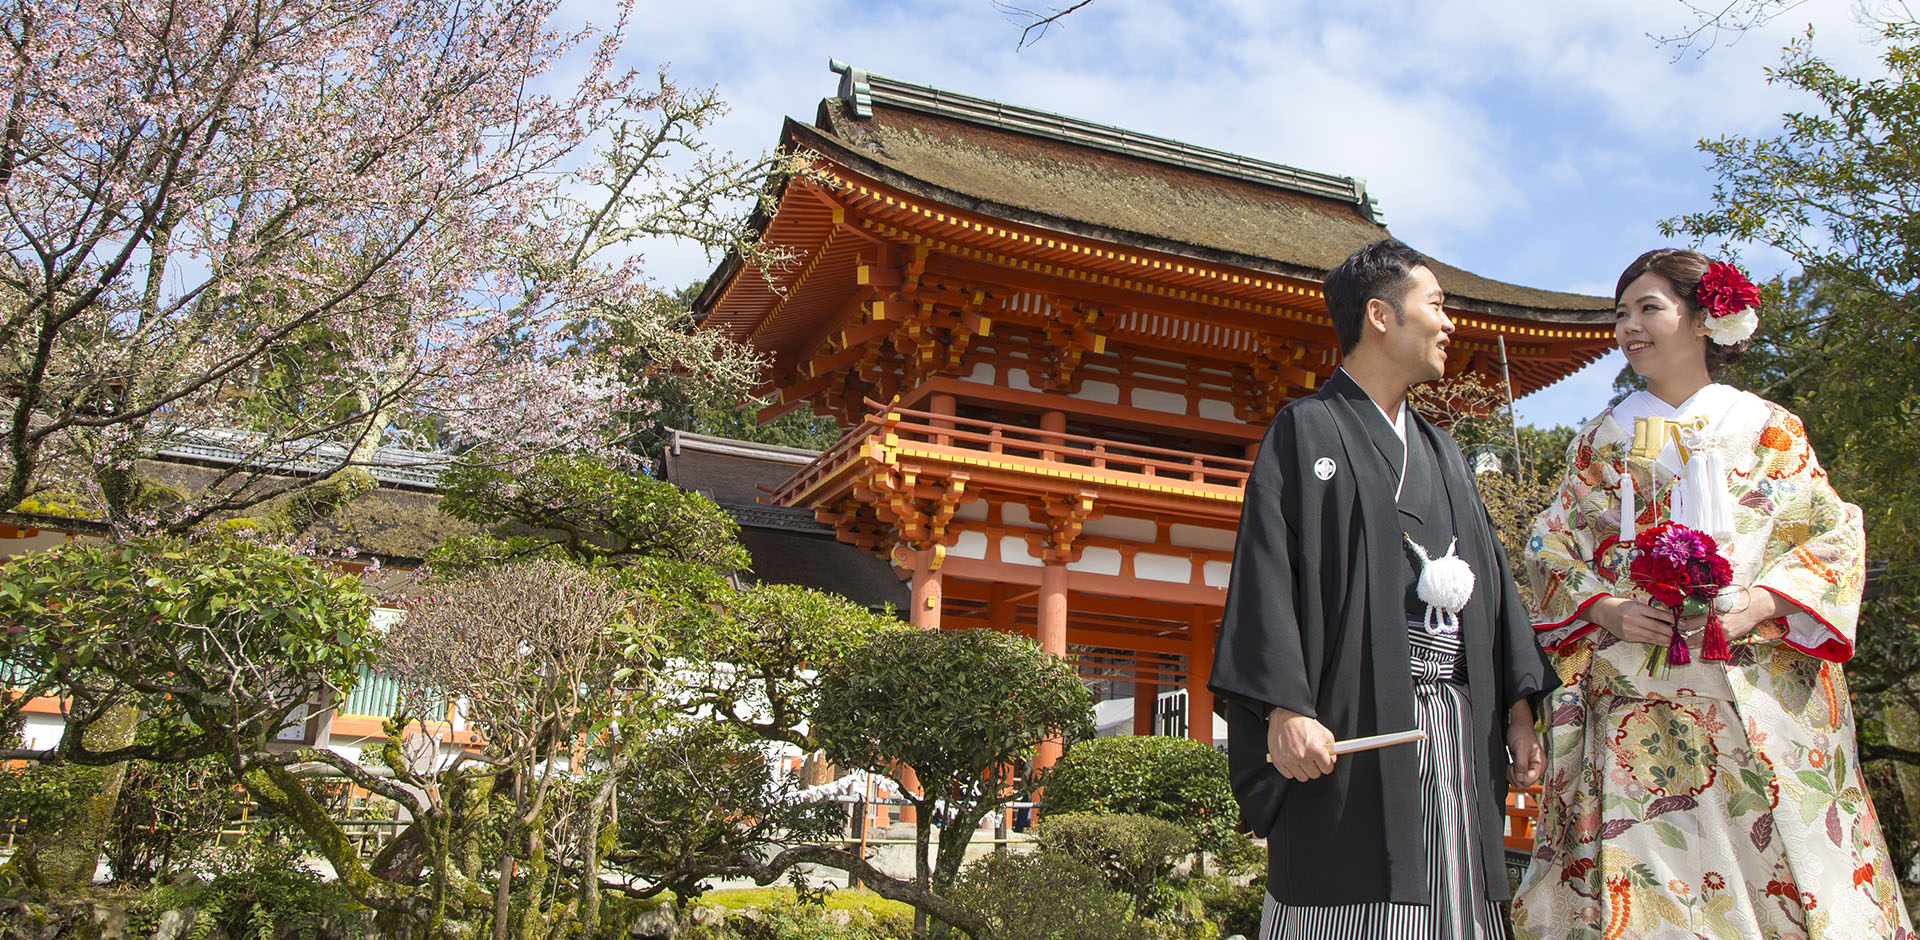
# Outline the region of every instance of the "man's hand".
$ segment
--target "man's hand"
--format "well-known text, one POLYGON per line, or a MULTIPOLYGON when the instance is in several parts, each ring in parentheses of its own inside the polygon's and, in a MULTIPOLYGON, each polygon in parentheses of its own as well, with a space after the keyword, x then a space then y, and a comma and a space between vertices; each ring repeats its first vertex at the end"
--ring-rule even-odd
POLYGON ((1316 719, 1276 707, 1269 715, 1267 741, 1270 763, 1288 779, 1300 782, 1310 781, 1331 772, 1337 759, 1331 749, 1335 739, 1331 732, 1316 719))
POLYGON ((1516 787, 1530 786, 1541 777, 1545 766, 1545 755, 1535 731, 1532 709, 1526 700, 1515 703, 1510 710, 1506 734, 1507 745, 1511 759, 1508 774, 1510 784, 1516 787))

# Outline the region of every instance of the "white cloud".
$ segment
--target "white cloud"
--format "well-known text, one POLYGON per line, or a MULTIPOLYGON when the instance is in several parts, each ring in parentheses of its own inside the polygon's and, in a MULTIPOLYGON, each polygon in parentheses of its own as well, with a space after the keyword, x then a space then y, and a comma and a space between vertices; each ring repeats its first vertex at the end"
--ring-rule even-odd
MULTIPOLYGON (((846 0, 706 0, 651 4, 636 15, 626 62, 645 71, 667 62, 683 84, 715 84, 734 108, 712 131, 721 148, 753 153, 773 145, 785 115, 808 121, 838 80, 825 69, 830 55, 892 77, 1053 111, 1325 172, 1365 177, 1396 233, 1436 255, 1485 275, 1540 287, 1608 293, 1613 275, 1643 249, 1668 242, 1655 229, 1659 219, 1707 207, 1712 181, 1692 143, 1703 136, 1770 134, 1783 113, 1808 103, 1763 78, 1784 44, 1813 22, 1816 51, 1850 73, 1876 73, 1878 52, 1844 0, 1815 0, 1730 45, 1679 58, 1647 36, 1684 29, 1687 9, 1673 0, 1403 0, 1358 5, 1316 0, 1231 0, 1173 4, 1151 0, 1099 0, 1068 18, 1035 45, 1016 52, 1017 29, 986 0, 936 0, 888 4, 846 0)), ((713 267, 701 252, 682 244, 645 246, 649 269, 666 285, 703 278, 713 267)), ((1542 402, 1565 401, 1564 422, 1603 395, 1617 366, 1538 395, 1522 410, 1544 415, 1542 402)), ((595 2, 569 0, 568 16, 606 15, 595 2)), ((1780 259, 1758 252, 1749 259, 1763 276, 1780 259)))

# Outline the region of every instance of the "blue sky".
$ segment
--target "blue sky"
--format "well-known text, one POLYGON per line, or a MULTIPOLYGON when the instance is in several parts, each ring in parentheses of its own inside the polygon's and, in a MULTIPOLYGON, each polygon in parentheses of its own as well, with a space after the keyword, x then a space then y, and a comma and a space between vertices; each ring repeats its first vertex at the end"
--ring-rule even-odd
MULTIPOLYGON (((1395 235, 1436 257, 1487 276, 1537 287, 1610 295, 1613 277, 1642 250, 1662 245, 1659 220, 1709 206, 1713 180, 1694 144, 1702 137, 1771 134, 1783 114, 1811 103, 1766 81, 1785 44, 1813 25, 1815 50, 1850 73, 1878 72, 1877 48, 1848 0, 1811 0, 1772 23, 1699 55, 1680 54, 1648 37, 1684 30, 1693 18, 1680 0, 1420 0, 1374 3, 1305 0, 1096 0, 1026 49, 1015 49, 1019 28, 987 0, 894 3, 823 0, 649 0, 638 5, 624 52, 625 64, 648 71, 664 65, 681 84, 715 86, 733 108, 710 135, 724 149, 751 153, 773 145, 783 115, 811 120, 818 102, 836 88, 830 56, 884 75, 1066 114, 1315 170, 1365 177, 1395 235)), ((1563 383, 1519 401, 1521 420, 1539 424, 1578 423, 1604 406, 1619 363, 1617 353, 1563 383)), ((713 265, 696 247, 662 243, 644 248, 649 274, 667 286, 704 278, 713 265)), ((1781 269, 1781 259, 1761 250, 1745 256, 1756 281, 1781 269)), ((563 18, 608 18, 597 3, 568 2, 563 18)))

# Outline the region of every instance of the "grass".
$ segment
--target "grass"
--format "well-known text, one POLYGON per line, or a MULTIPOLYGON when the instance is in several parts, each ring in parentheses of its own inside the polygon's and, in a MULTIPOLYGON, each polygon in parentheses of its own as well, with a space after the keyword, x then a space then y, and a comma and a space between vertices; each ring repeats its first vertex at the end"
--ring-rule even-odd
MULTIPOLYGON (((768 908, 778 903, 793 904, 796 900, 795 891, 789 887, 766 887, 762 888, 709 891, 702 895, 701 902, 734 910, 746 908, 768 908)), ((912 908, 904 903, 887 899, 864 889, 836 888, 827 895, 826 904, 827 909, 865 910, 877 916, 912 916, 912 908)))

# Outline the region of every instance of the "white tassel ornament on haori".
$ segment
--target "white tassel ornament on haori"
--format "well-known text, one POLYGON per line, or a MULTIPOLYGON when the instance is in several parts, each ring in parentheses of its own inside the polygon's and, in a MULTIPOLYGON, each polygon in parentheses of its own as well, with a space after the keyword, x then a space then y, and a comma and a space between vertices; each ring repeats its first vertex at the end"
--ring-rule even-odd
POLYGON ((1418 598, 1429 606, 1422 625, 1428 632, 1437 635, 1457 635, 1460 629, 1459 615, 1470 600, 1475 583, 1475 577, 1470 565, 1456 554, 1457 538, 1450 542, 1446 555, 1432 559, 1424 548, 1407 535, 1407 542, 1422 561, 1422 568, 1415 587, 1418 598))

